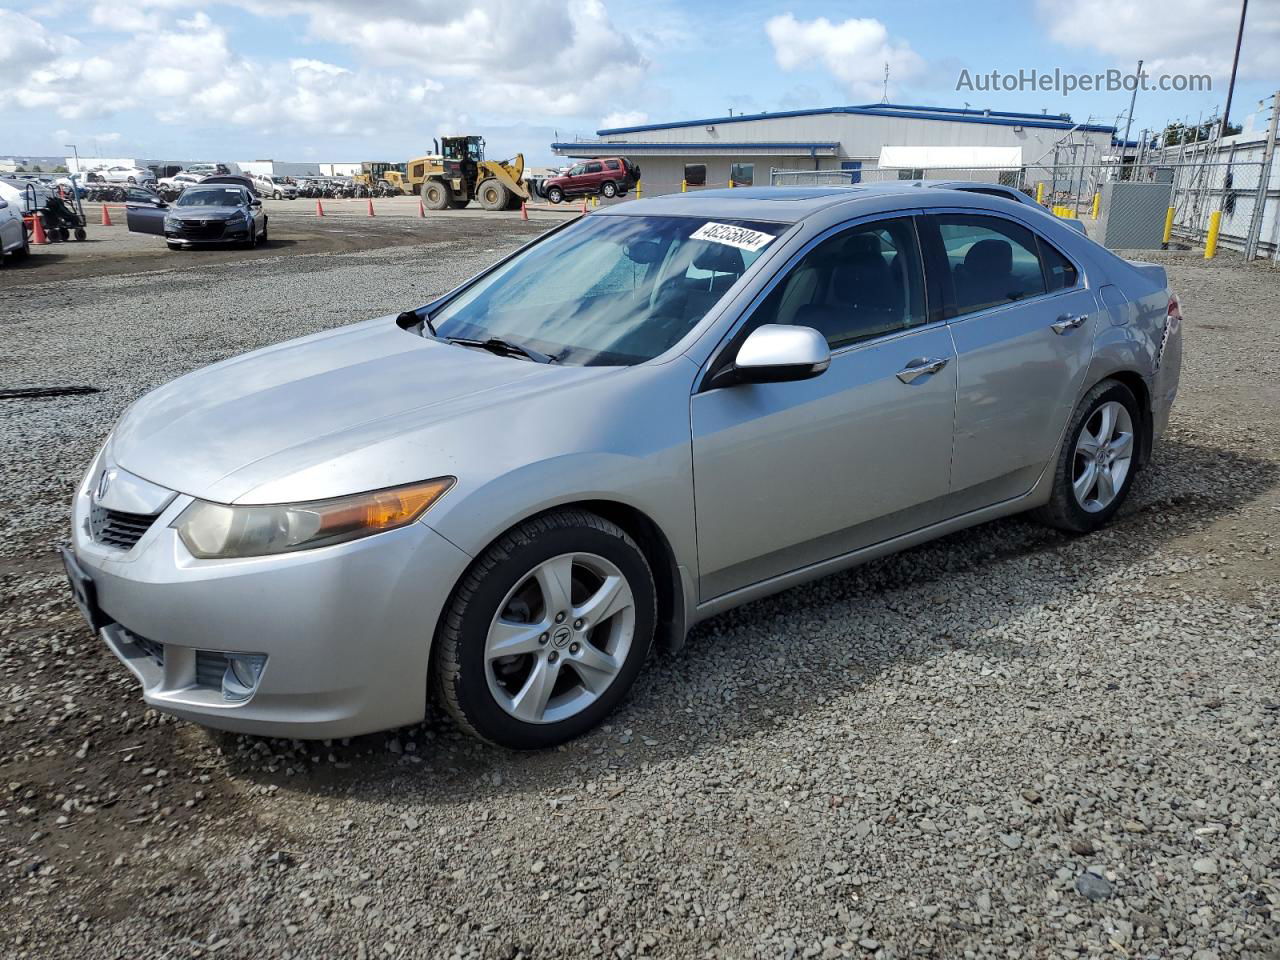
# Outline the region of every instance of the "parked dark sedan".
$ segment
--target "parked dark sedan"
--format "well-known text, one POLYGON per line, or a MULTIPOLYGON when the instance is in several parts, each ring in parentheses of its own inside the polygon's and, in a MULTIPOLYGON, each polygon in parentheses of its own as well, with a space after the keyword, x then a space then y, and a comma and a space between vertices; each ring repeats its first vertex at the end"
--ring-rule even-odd
POLYGON ((236 242, 251 248, 268 240, 268 219, 261 202, 247 189, 238 185, 200 183, 185 189, 172 205, 155 196, 130 196, 126 209, 126 220, 130 232, 163 234, 171 249, 181 249, 202 244, 236 242))

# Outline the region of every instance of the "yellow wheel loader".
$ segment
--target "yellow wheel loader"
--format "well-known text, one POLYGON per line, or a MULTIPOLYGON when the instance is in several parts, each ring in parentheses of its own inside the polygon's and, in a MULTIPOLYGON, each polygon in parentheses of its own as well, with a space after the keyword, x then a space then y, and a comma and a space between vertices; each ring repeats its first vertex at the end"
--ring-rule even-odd
POLYGON ((410 192, 407 187, 407 176, 405 164, 393 164, 385 162, 362 162, 361 173, 354 175, 352 179, 367 188, 366 194, 382 196, 403 194, 410 192))
POLYGON ((433 154, 412 160, 408 164, 409 191, 420 195, 425 208, 435 210, 464 207, 472 200, 478 200, 485 210, 516 209, 531 196, 523 180, 524 164, 523 154, 517 154, 512 160, 494 161, 484 159, 484 140, 478 136, 443 137, 433 154))

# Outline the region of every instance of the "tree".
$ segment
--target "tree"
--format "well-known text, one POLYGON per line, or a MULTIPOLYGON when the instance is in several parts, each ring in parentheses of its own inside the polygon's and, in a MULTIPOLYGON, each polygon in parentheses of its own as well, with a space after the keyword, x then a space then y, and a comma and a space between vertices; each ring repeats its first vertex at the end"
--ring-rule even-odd
POLYGON ((66 174, 69 172, 67 166, 59 164, 53 168, 52 172, 56 174, 66 174))
MULTIPOLYGON (((1185 125, 1179 121, 1175 121, 1166 126, 1161 138, 1164 146, 1176 146, 1182 143, 1189 144, 1213 139, 1220 121, 1216 119, 1211 119, 1198 125, 1185 125)), ((1223 132, 1224 137, 1242 132, 1242 125, 1228 123, 1227 127, 1223 132)))
POLYGON ((32 173, 43 173, 42 167, 37 164, 32 166, 32 173))

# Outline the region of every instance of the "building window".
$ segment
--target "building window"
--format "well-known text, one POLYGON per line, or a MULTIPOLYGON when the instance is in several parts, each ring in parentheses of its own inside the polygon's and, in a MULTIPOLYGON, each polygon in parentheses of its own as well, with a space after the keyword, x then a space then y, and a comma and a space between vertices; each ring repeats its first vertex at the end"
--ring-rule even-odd
POLYGON ((924 170, 921 168, 902 168, 898 170, 898 180, 919 180, 924 179, 924 170))
POLYGON ((730 179, 735 186, 748 186, 753 185, 754 179, 754 163, 735 163, 731 165, 730 174, 730 179))
POLYGON ((706 182, 706 168, 705 164, 685 164, 684 169, 684 180, 688 186, 705 186, 706 182))
POLYGON ((862 179, 862 161, 841 161, 840 165, 840 169, 849 173, 849 184, 855 184, 860 183, 862 179))

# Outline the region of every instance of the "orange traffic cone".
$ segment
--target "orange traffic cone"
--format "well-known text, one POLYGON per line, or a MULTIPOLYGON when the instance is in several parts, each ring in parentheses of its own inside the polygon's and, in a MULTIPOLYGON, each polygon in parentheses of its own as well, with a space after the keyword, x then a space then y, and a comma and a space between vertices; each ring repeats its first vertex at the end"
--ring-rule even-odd
POLYGON ((529 219, 527 211, 527 202, 522 200, 521 205, 521 219, 526 221, 529 219))
POLYGON ((425 218, 425 208, 423 203, 420 199, 419 204, 419 218, 425 218))
POLYGON ((375 213, 374 208, 372 203, 372 199, 368 199, 368 217, 375 217, 375 213))
POLYGON ((324 217, 325 215, 321 201, 317 198, 316 205, 316 215, 319 217, 324 217))
POLYGON ((102 207, 101 226, 112 226, 113 224, 110 215, 108 206, 104 203, 102 207))
POLYGON ((31 216, 32 224, 32 236, 31 243, 35 245, 44 245, 49 242, 43 226, 42 217, 38 214, 31 216))

